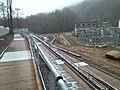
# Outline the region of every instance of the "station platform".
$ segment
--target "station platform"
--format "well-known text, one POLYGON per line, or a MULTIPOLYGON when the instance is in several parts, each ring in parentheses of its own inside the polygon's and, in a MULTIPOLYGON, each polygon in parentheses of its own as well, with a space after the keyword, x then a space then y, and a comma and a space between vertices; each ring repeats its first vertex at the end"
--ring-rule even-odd
POLYGON ((25 38, 24 38, 19 34, 14 34, 14 39, 11 45, 8 49, 4 54, 0 61, 0 90, 42 90, 42 87, 38 86, 38 83, 36 78, 37 76, 35 70, 36 72, 34 65, 35 65, 31 57, 31 53, 26 43, 25 38))

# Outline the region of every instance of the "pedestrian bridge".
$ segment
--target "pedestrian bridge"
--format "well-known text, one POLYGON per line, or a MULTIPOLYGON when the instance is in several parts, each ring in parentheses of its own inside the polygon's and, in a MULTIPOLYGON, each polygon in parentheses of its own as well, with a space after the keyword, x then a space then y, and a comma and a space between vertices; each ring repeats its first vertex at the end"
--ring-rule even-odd
POLYGON ((31 53, 28 46, 27 45, 27 44, 24 37, 23 37, 19 34, 14 34, 14 40, 13 40, 11 45, 10 46, 4 54, 0 61, 0 90, 42 90, 42 86, 40 80, 38 78, 37 72, 35 67, 36 67, 31 55, 31 53))

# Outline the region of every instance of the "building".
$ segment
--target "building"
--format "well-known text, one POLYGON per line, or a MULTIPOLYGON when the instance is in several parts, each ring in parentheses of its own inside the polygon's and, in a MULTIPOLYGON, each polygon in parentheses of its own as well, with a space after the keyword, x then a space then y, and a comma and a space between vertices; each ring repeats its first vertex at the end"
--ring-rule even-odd
POLYGON ((14 33, 27 32, 28 32, 28 28, 17 28, 13 30, 14 33))
POLYGON ((118 28, 120 28, 120 21, 119 19, 118 28))
POLYGON ((109 45, 113 45, 111 46, 115 45, 115 46, 119 44, 120 36, 120 28, 114 27, 110 27, 110 24, 107 22, 101 22, 103 23, 99 22, 77 22, 75 25, 74 36, 75 34, 75 36, 80 38, 80 40, 82 40, 86 46, 90 46, 103 47, 109 45))
POLYGON ((0 26, 0 37, 5 35, 9 33, 9 30, 6 28, 2 26, 0 26))
POLYGON ((85 30, 89 30, 90 27, 96 27, 98 25, 94 22, 76 22, 75 25, 75 30, 74 35, 79 36, 82 31, 84 32, 85 30))

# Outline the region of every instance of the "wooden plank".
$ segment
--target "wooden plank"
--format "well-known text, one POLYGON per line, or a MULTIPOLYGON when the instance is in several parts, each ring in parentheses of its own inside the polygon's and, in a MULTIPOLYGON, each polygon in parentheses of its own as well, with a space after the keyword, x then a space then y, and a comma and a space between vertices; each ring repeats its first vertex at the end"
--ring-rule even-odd
POLYGON ((35 76, 34 67, 33 69, 33 64, 32 60, 23 60, 25 61, 20 61, 6 62, 0 63, 0 90, 38 90, 37 87, 35 76))

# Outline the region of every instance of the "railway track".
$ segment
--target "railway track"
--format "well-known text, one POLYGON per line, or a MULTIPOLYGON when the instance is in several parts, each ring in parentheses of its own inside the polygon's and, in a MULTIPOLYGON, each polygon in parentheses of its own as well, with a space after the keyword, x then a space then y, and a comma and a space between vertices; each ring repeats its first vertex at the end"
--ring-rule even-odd
MULTIPOLYGON (((87 52, 82 52, 82 50, 78 51, 80 50, 76 51, 82 56, 83 60, 84 61, 99 69, 107 73, 112 75, 112 76, 117 78, 120 79, 120 70, 119 61, 113 60, 104 59, 103 57, 103 59, 98 57, 99 56, 95 56, 95 54, 93 58, 93 56, 90 56, 89 52, 87 55, 87 52), (97 57, 99 58, 96 58, 97 57)), ((66 49, 66 51, 69 51, 69 48, 60 46, 62 48, 66 49)))
MULTIPOLYGON (((88 89, 86 90, 93 90, 91 89, 90 88, 87 84, 85 86, 85 83, 82 84, 84 84, 84 87, 83 86, 83 85, 82 85, 81 85, 79 81, 73 77, 72 73, 75 73, 71 70, 70 70, 68 66, 64 64, 64 61, 63 63, 59 56, 54 54, 54 52, 50 51, 50 49, 45 46, 41 43, 40 45, 39 43, 39 45, 44 52, 45 54, 49 59, 52 64, 60 74, 63 78, 65 82, 65 83, 67 86, 69 90, 85 90, 82 88, 86 88, 88 89)), ((75 75, 78 79, 79 78, 78 75, 74 74, 74 77, 75 75)), ((80 78, 79 80, 81 81, 80 78)))
MULTIPOLYGON (((90 85, 95 89, 100 90, 117 90, 115 88, 103 80, 101 79, 96 75, 87 70, 85 70, 87 69, 80 66, 79 68, 77 65, 75 65, 71 58, 68 58, 71 56, 67 57, 67 58, 66 60, 65 56, 61 55, 58 51, 57 53, 59 55, 60 55, 69 66, 71 68, 77 73, 80 75, 78 76, 80 76, 90 85)), ((54 48, 53 50, 56 52, 54 48)))
POLYGON ((106 71, 105 70, 97 66, 99 64, 100 65, 101 63, 102 67, 104 67, 105 66, 106 68, 111 69, 112 68, 112 70, 114 69, 114 71, 118 71, 119 72, 120 71, 119 69, 119 66, 116 65, 115 64, 113 65, 113 64, 112 65, 110 64, 108 65, 108 63, 107 62, 103 62, 101 61, 98 63, 98 60, 95 61, 93 62, 87 58, 89 58, 81 57, 81 55, 72 52, 59 47, 56 47, 56 46, 52 46, 68 54, 70 54, 71 56, 74 56, 74 58, 76 58, 76 62, 78 60, 78 61, 82 61, 90 64, 93 67, 100 70, 99 71, 101 71, 110 75, 109 76, 111 76, 114 77, 120 80, 120 77, 119 76, 120 76, 120 74, 118 74, 118 76, 114 75, 115 73, 113 73, 113 70, 111 74, 109 69, 109 72, 108 71, 106 71), (95 62, 97 65, 94 65, 95 62), (105 64, 107 64, 107 66, 105 66, 105 64), (103 63, 104 63, 104 66, 103 63), (97 63, 96 62, 97 61, 97 63), (98 63, 98 64, 97 63, 98 63))
POLYGON ((102 81, 106 81, 107 84, 107 82, 114 86, 118 89, 120 88, 120 85, 116 83, 120 83, 120 79, 117 78, 110 74, 109 74, 102 70, 99 69, 101 68, 98 68, 94 66, 94 67, 90 65, 89 64, 83 67, 81 66, 79 64, 79 62, 82 62, 80 63, 85 62, 84 61, 79 54, 76 54, 63 49, 58 47, 52 46, 55 48, 60 49, 58 50, 63 51, 59 53, 64 53, 64 57, 70 61, 72 65, 73 63, 73 65, 76 64, 78 68, 78 66, 79 65, 79 67, 82 67, 80 68, 79 69, 83 68, 81 69, 85 69, 85 71, 86 71, 97 77, 99 76, 100 77, 104 80, 102 81))
MULTIPOLYGON (((74 53, 68 52, 68 54, 66 54, 61 50, 60 50, 54 46, 49 45, 41 40, 36 36, 33 35, 34 37, 35 38, 41 42, 43 44, 44 44, 45 47, 47 47, 47 49, 51 50, 51 51, 55 53, 53 54, 57 54, 55 56, 59 57, 65 62, 63 63, 67 63, 65 64, 75 72, 73 73, 75 73, 79 76, 93 88, 93 89, 98 90, 118 90, 116 88, 109 84, 105 81, 92 72, 86 68, 82 66, 78 67, 79 64, 75 63, 79 61, 78 60, 74 60, 75 58, 70 55, 71 53, 74 57, 76 55, 72 54, 74 53)), ((48 52, 48 50, 44 49, 44 50, 48 52)), ((78 54, 77 57, 80 57, 78 54)))

